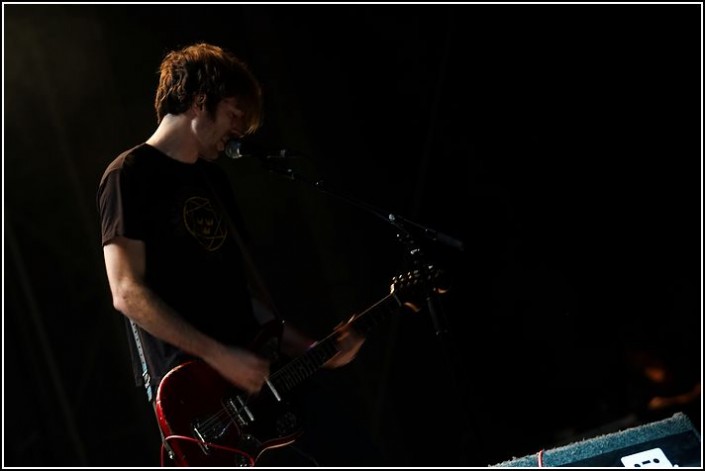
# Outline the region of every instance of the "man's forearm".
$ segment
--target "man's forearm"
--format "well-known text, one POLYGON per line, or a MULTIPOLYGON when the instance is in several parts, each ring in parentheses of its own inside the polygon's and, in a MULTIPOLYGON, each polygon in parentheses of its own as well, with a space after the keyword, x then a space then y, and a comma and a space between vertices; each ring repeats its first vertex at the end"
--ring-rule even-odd
POLYGON ((189 323, 146 286, 138 284, 131 284, 122 290, 115 300, 115 307, 145 330, 154 336, 191 354, 206 359, 215 355, 217 349, 224 348, 221 344, 201 332, 189 323))

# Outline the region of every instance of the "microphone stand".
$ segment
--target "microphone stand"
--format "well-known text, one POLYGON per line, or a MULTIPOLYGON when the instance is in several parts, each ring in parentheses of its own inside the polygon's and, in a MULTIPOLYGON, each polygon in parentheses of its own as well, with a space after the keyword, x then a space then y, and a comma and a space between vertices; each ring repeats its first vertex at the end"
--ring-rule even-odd
MULTIPOLYGON (((431 273, 437 271, 427 260, 420 246, 408 228, 412 227, 432 241, 441 243, 460 251, 464 250, 463 242, 448 235, 374 206, 358 199, 333 191, 324 185, 322 180, 312 180, 294 171, 286 165, 286 150, 281 150, 278 156, 259 157, 265 168, 288 179, 301 182, 317 190, 365 211, 393 226, 396 230, 396 240, 404 246, 406 258, 410 261, 417 279, 421 279, 424 296, 435 334, 440 344, 440 354, 447 367, 448 379, 453 387, 451 395, 455 397, 449 402, 456 405, 458 414, 451 428, 458 427, 455 434, 461 441, 463 437, 462 429, 470 419, 471 415, 466 403, 468 396, 464 382, 460 381, 457 369, 459 356, 452 338, 448 330, 446 317, 438 296, 442 291, 434 282, 436 277, 431 273)), ((458 442, 459 451, 464 449, 464 443, 458 442)))
POLYGON ((333 191, 325 186, 322 180, 312 180, 279 163, 286 158, 284 149, 278 156, 270 156, 260 159, 270 172, 281 175, 291 180, 302 182, 322 192, 368 212, 374 216, 392 225, 398 231, 396 235, 398 241, 404 246, 406 255, 415 271, 417 271, 424 283, 425 301, 430 314, 436 336, 446 341, 448 334, 445 315, 438 299, 439 287, 433 285, 430 271, 433 267, 427 261, 424 253, 406 226, 411 226, 419 230, 425 236, 435 242, 439 242, 463 252, 464 248, 463 242, 443 233, 389 212, 384 211, 368 203, 333 191))

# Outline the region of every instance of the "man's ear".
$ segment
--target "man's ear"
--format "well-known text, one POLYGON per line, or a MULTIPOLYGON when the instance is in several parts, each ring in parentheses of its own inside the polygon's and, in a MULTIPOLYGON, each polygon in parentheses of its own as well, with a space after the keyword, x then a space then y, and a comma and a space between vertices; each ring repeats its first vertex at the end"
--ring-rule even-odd
POLYGON ((206 96, 205 94, 199 94, 195 96, 192 104, 192 108, 197 112, 201 112, 205 110, 206 96))

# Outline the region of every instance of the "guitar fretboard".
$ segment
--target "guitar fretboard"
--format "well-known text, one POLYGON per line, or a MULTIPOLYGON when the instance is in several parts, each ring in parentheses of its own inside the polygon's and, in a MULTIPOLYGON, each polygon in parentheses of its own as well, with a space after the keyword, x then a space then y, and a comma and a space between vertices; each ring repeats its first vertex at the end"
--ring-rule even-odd
MULTIPOLYGON (((335 332, 318 342, 303 354, 285 365, 271 376, 270 380, 277 391, 286 393, 291 390, 312 375, 338 352, 335 332)), ((358 315, 350 322, 352 328, 364 335, 378 324, 388 314, 400 307, 401 303, 394 294, 391 293, 358 315)))

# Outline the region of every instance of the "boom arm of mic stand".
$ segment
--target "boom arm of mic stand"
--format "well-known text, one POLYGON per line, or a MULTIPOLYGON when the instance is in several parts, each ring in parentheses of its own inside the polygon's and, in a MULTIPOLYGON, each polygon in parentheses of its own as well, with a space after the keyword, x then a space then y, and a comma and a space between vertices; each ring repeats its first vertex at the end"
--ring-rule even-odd
MULTIPOLYGON (((462 242, 449 236, 406 219, 400 216, 389 213, 385 213, 380 209, 361 201, 332 191, 325 187, 321 180, 313 181, 296 173, 290 168, 285 168, 275 165, 267 165, 270 171, 284 176, 292 180, 301 181, 324 193, 342 200, 352 205, 363 209, 392 225, 399 231, 397 235, 398 240, 406 247, 408 255, 417 269, 426 270, 427 266, 421 249, 412 237, 405 224, 411 225, 421 230, 424 235, 434 241, 438 241, 462 251, 464 247, 462 242)), ((444 337, 447 333, 445 317, 437 298, 436 287, 429 286, 426 290, 426 303, 430 313, 436 335, 444 337)))
POLYGON ((295 172, 290 168, 282 167, 276 164, 269 164, 265 166, 273 173, 285 176, 290 179, 303 182, 326 194, 342 200, 352 205, 367 211, 377 217, 389 223, 398 229, 408 232, 403 224, 414 227, 419 230, 426 237, 435 242, 439 242, 456 249, 460 251, 464 251, 464 245, 462 241, 453 237, 400 216, 389 212, 385 212, 379 208, 357 199, 334 192, 325 187, 322 180, 313 181, 295 172))

